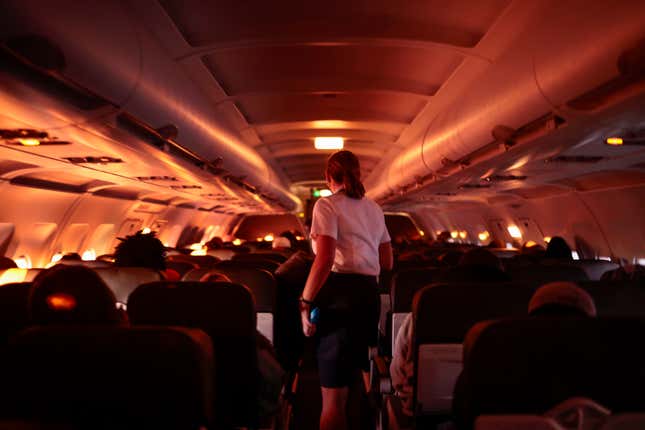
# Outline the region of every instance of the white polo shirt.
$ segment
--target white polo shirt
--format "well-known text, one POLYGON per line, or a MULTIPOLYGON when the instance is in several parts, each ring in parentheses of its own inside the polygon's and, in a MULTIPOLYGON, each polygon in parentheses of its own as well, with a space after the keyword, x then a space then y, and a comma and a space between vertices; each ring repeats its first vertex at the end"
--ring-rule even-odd
POLYGON ((385 224, 384 215, 380 207, 373 201, 365 197, 361 199, 352 199, 342 192, 337 192, 331 196, 319 199, 314 206, 311 230, 312 244, 313 249, 316 254, 316 236, 321 235, 329 236, 337 240, 334 262, 332 271, 342 273, 353 273, 377 276, 380 272, 379 255, 379 244, 391 241, 390 237, 385 224))

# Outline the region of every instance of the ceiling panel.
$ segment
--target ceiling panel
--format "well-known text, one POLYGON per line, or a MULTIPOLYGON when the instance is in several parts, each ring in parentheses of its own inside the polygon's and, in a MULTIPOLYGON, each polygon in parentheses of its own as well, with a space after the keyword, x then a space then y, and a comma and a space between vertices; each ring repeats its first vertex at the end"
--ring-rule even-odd
POLYGON ((261 123, 303 121, 313 121, 323 119, 340 119, 348 121, 377 121, 410 123, 425 105, 426 101, 394 94, 340 94, 329 97, 321 95, 291 94, 267 94, 259 96, 241 96, 236 103, 250 124, 261 123))
POLYGON ((204 63, 229 95, 269 92, 303 92, 388 91, 408 93, 423 97, 433 95, 462 61, 463 56, 455 51, 449 50, 386 46, 361 45, 333 46, 298 46, 256 47, 245 49, 218 51, 203 58, 204 63))
POLYGON ((390 0, 358 0, 349 2, 345 0, 308 1, 296 0, 271 1, 261 0, 249 1, 159 0, 161 4, 180 30, 188 43, 194 46, 233 42, 242 40, 312 38, 325 39, 341 37, 363 37, 430 41, 465 47, 475 46, 511 0, 451 0, 408 0, 404 3, 390 0))

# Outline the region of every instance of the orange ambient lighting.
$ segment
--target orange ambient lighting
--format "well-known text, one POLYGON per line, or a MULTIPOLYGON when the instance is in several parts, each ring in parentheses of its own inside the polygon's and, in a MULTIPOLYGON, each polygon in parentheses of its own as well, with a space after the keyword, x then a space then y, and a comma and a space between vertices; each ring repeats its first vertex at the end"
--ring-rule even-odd
POLYGON ((237 238, 232 241, 233 245, 238 246, 240 246, 242 244, 242 240, 238 238, 237 238))
POLYGON ((547 243, 549 243, 551 241, 551 237, 547 236, 544 237, 544 242, 547 243))
POLYGON ((509 225, 507 228, 508 231, 511 237, 517 239, 521 239, 522 237, 522 235, 520 229, 515 225, 509 225))
POLYGON ((38 139, 30 138, 26 138, 22 139, 18 139, 18 141, 21 145, 26 146, 38 146, 40 145, 40 141, 38 139))
POLYGON ((27 276, 27 269, 11 268, 4 271, 5 272, 0 272, 0 285, 3 285, 13 283, 17 283, 24 282, 27 276))
POLYGON ((314 145, 316 149, 321 150, 330 150, 343 149, 344 145, 344 139, 341 137, 315 137, 314 141, 314 145))
POLYGON ((70 295, 62 293, 56 293, 48 296, 46 300, 49 308, 58 311, 69 311, 73 310, 76 306, 76 301, 74 297, 70 295))
POLYGON ((264 236, 264 241, 269 242, 274 240, 274 236, 271 234, 266 234, 268 235, 264 236))
POLYGON ((611 137, 606 139, 606 144, 610 145, 617 146, 623 145, 624 142, 622 138, 618 137, 611 137))
POLYGON ((483 231, 478 234, 478 239, 483 242, 489 239, 490 235, 488 231, 483 231))
POLYGON ((465 231, 460 231, 459 233, 459 237, 462 239, 466 239, 467 236, 467 232, 465 231))
POLYGON ((459 232, 457 231, 451 231, 451 233, 450 234, 453 239, 455 239, 459 236, 459 232))

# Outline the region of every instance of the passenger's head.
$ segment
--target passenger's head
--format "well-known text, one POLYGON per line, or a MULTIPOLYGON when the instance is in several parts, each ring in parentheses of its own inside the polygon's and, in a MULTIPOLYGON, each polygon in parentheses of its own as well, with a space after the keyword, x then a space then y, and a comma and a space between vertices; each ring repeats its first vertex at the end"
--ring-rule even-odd
POLYGON ((528 311, 529 315, 534 316, 579 316, 596 317, 596 308, 593 299, 587 292, 571 282, 553 282, 541 286, 534 294, 529 302, 528 311))
POLYGON ((291 231, 284 231, 278 236, 288 239, 290 243, 290 248, 294 248, 298 245, 298 240, 295 234, 291 231))
POLYGON ((554 236, 549 242, 545 254, 545 258, 554 259, 573 260, 572 256, 571 249, 563 238, 558 236, 554 236))
POLYGON ((4 256, 0 256, 0 270, 8 269, 12 268, 16 268, 18 267, 14 260, 4 256))
POLYGON ((505 270, 499 258, 489 251, 483 248, 473 248, 461 256, 457 266, 471 266, 488 267, 498 269, 501 271, 505 270))
POLYGON ((38 324, 116 324, 122 320, 116 307, 116 300, 113 293, 94 270, 80 265, 69 266, 60 264, 38 274, 31 288, 29 300, 29 312, 33 323, 38 324))
POLYGON ((224 248, 224 244, 223 240, 219 237, 216 236, 212 238, 205 244, 206 248, 210 250, 215 249, 222 249, 224 248))
POLYGON ((165 248, 159 239, 156 238, 154 232, 145 234, 138 231, 135 235, 128 236, 124 239, 119 238, 121 241, 116 248, 114 256, 115 260, 114 265, 122 267, 144 267, 156 270, 165 270, 165 248))
POLYGON ((325 175, 328 182, 332 181, 338 184, 344 188, 346 195, 352 198, 359 199, 363 197, 365 193, 364 187, 361 181, 360 165, 357 157, 351 152, 346 150, 342 150, 331 155, 328 160, 325 175))
POLYGON ((287 250, 291 248, 291 243, 288 238, 279 236, 274 239, 272 243, 272 248, 278 250, 287 250))

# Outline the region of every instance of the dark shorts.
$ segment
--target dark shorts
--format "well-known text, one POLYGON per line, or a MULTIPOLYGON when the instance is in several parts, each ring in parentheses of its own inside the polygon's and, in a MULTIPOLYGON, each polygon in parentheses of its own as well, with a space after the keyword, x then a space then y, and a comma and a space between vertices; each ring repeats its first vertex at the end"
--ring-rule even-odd
POLYGON ((341 274, 332 272, 316 298, 316 305, 320 310, 320 317, 316 333, 317 359, 321 386, 331 388, 349 386, 358 371, 369 370, 368 347, 376 344, 378 330, 379 308, 379 299, 376 277, 357 274, 341 274))

